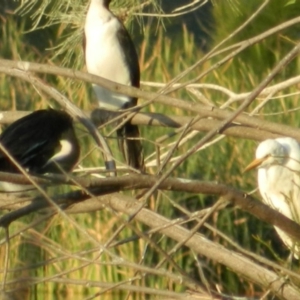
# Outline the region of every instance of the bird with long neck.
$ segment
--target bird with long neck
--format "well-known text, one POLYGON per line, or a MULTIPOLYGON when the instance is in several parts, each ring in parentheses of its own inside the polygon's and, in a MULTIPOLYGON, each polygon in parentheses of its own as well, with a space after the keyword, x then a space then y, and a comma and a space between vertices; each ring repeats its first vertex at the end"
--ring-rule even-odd
MULTIPOLYGON (((86 17, 85 26, 85 42, 84 44, 85 60, 88 72, 118 83, 135 87, 139 87, 140 83, 140 71, 138 57, 134 44, 128 32, 124 26, 120 21, 109 9, 110 0, 91 0, 86 17)), ((129 119, 117 131, 119 147, 125 158, 127 164, 136 169, 144 171, 144 165, 143 148, 140 139, 140 134, 138 126, 131 124, 129 119)), ((124 95, 110 91, 98 85, 93 84, 93 88, 100 108, 114 111, 119 110, 132 108, 137 105, 137 98, 124 95)))
MULTIPOLYGON (((258 187, 264 203, 283 214, 287 217, 300 224, 300 147, 297 141, 291 138, 278 138, 273 140, 272 139, 266 140, 260 143, 256 151, 256 159, 249 164, 244 171, 247 171, 257 167, 258 170, 258 187)), ((295 258, 299 258, 300 252, 300 241, 295 241, 286 233, 277 227, 275 228, 280 237, 289 249, 293 250, 295 258)))

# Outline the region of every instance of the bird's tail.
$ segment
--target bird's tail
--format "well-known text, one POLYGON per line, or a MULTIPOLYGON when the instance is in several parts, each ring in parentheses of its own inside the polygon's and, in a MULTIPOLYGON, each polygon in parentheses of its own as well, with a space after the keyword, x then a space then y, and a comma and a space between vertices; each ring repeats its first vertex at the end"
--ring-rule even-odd
POLYGON ((143 172, 145 171, 144 156, 142 144, 140 139, 140 134, 138 126, 130 124, 131 123, 126 123, 123 127, 117 130, 119 148, 121 151, 125 159, 127 164, 134 168, 143 172))

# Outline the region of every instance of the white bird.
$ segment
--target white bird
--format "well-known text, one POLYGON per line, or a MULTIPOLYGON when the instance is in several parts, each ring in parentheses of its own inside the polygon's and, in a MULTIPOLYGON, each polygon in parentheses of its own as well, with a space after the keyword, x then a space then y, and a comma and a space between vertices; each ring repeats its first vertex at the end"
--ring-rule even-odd
MULTIPOLYGON (((260 193, 263 199, 263 202, 292 220, 300 224, 300 146, 296 140, 292 138, 284 137, 285 138, 269 139, 260 143, 256 151, 256 159, 246 167, 245 172, 254 168, 258 168, 258 184, 260 193)), ((293 252, 295 257, 299 259, 300 249, 300 243, 294 240, 282 230, 275 226, 275 228, 280 237, 287 247, 293 252)))
MULTIPOLYGON (((109 9, 110 0, 91 0, 86 17, 84 43, 85 59, 88 72, 118 83, 135 87, 139 87, 140 83, 140 72, 138 56, 133 42, 128 32, 124 26, 120 21, 109 9)), ((130 124, 130 121, 124 124, 117 132, 120 150, 121 150, 128 164, 132 167, 143 171, 144 167, 143 148, 139 139, 140 135, 138 126, 130 124)), ((94 84, 93 88, 100 107, 109 110, 116 110, 132 108, 137 105, 137 98, 116 93, 94 84)))

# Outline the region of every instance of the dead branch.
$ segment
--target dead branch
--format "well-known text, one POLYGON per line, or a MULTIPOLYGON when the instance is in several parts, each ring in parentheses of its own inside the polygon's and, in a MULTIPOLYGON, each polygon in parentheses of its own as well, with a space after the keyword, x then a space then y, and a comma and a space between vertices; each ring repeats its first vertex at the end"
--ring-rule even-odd
MULTIPOLYGON (((138 113, 131 119, 131 123, 136 125, 155 126, 174 128, 179 128, 190 122, 194 117, 187 117, 169 116, 157 113, 138 113)), ((231 123, 224 129, 223 134, 234 137, 253 140, 260 141, 270 138, 276 138, 282 135, 276 134, 268 131, 241 125, 236 123, 231 123)), ((2 111, 0 114, 1 115, 0 124, 9 124, 30 113, 31 112, 19 111, 2 111)), ((203 132, 209 131, 217 125, 220 125, 220 121, 216 120, 203 118, 192 125, 191 129, 203 132)), ((92 112, 84 112, 91 118, 95 124, 98 124, 101 119, 101 109, 97 109, 92 112)), ((291 130, 294 128, 286 125, 283 125, 291 130)), ((115 112, 115 115, 121 115, 121 112, 115 112)), ((299 131, 299 141, 300 139, 300 129, 299 131)), ((278 123, 274 123, 275 127, 278 123)))
MULTIPOLYGON (((232 112, 215 107, 189 102, 179 99, 156 93, 143 91, 135 88, 114 83, 103 78, 90 74, 70 69, 47 65, 28 62, 4 60, 0 58, 0 72, 13 76, 20 77, 23 79, 28 81, 28 72, 33 72, 44 73, 67 77, 92 83, 95 83, 113 91, 116 91, 123 94, 144 99, 155 102, 160 103, 169 107, 174 107, 182 109, 182 110, 192 112, 204 118, 210 118, 221 121, 231 117, 232 112), (22 75, 20 71, 25 72, 22 75)), ((235 118, 235 122, 244 126, 247 126, 274 133, 279 135, 292 137, 300 141, 300 132, 298 128, 292 128, 289 126, 281 124, 277 124, 242 114, 235 118)))
MULTIPOLYGON (((246 257, 231 250, 229 250, 220 245, 209 240, 199 234, 190 235, 190 231, 179 225, 171 225, 172 221, 150 210, 141 207, 141 203, 127 196, 113 193, 113 194, 100 197, 95 197, 86 201, 87 208, 92 211, 96 209, 101 209, 106 206, 129 215, 134 215, 139 210, 135 217, 139 221, 147 225, 151 228, 161 227, 160 232, 173 239, 179 242, 183 240, 188 239, 185 245, 197 253, 219 262, 223 264, 242 276, 247 278, 265 288, 271 289, 273 293, 279 294, 287 299, 298 299, 300 295, 298 291, 291 286, 282 278, 275 273, 254 262, 246 257), (282 284, 285 284, 285 288, 281 291, 282 284)), ((65 211, 70 213, 87 212, 84 202, 73 205, 65 211)), ((233 196, 240 203, 244 202, 240 199, 249 200, 250 196, 246 197, 234 195, 233 196)), ((187 187, 197 190, 196 186, 200 183, 195 182, 191 184, 187 182, 187 187)), ((252 202, 248 203, 249 207, 255 206, 258 203, 262 205, 261 209, 264 205, 251 198, 252 202)), ((214 184, 208 183, 204 185, 210 192, 214 184)), ((182 185, 186 184, 180 180, 182 185)), ((221 185, 220 190, 224 189, 221 185)), ((112 177, 110 180, 115 180, 112 177)), ((81 198, 85 196, 81 195, 81 198)))
MULTIPOLYGON (((123 190, 131 190, 148 189, 154 186, 157 182, 159 177, 147 175, 135 175, 123 176, 116 178, 105 178, 101 179, 95 178, 77 178, 73 181, 67 176, 56 176, 30 177, 38 184, 52 183, 71 184, 75 182, 95 196, 94 203, 90 206, 90 202, 83 201, 91 198, 90 195, 82 191, 71 192, 67 194, 54 196, 53 201, 57 204, 65 207, 72 206, 71 212, 75 213, 80 213, 94 211, 98 209, 103 209, 105 206, 110 205, 109 198, 99 196, 123 190)), ((300 225, 268 206, 248 195, 231 187, 213 182, 208 182, 193 180, 174 178, 167 178, 158 185, 158 189, 199 194, 217 195, 234 205, 250 213, 263 221, 279 227, 296 239, 300 240, 300 225)), ((26 206, 5 215, 0 218, 0 226, 7 226, 15 220, 23 216, 43 208, 49 207, 49 202, 45 201, 42 197, 37 197, 33 202, 26 206)), ((12 194, 8 199, 3 196, 0 200, 0 207, 8 209, 13 209, 20 206, 20 199, 17 198, 12 201, 12 194), (17 200, 17 206, 14 205, 17 200)), ((20 175, 16 175, 14 183, 25 183, 27 179, 20 175)), ((0 173, 0 180, 6 176, 6 173, 0 173)))

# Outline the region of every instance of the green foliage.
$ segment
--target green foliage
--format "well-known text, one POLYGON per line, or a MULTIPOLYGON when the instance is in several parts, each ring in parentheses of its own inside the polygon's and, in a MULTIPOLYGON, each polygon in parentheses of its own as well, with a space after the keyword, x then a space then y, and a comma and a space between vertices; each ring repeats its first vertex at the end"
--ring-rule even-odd
MULTIPOLYGON (((238 58, 247 65, 251 65, 251 70, 255 73, 261 73, 261 61, 265 70, 272 67, 276 62, 281 57, 290 49, 290 45, 295 43, 299 36, 299 25, 296 25, 272 35, 253 47, 247 48, 238 58)), ((286 1, 271 1, 246 28, 230 40, 231 44, 248 39, 266 31, 288 20, 298 17, 298 12, 300 8, 300 2, 296 1, 293 5, 287 5, 286 1)), ((260 0, 252 0, 246 4, 241 1, 237 1, 237 5, 232 6, 228 6, 226 1, 219 1, 214 10, 214 15, 216 23, 217 32, 214 36, 216 43, 230 34, 235 30, 257 10, 262 3, 260 0)), ((293 69, 293 74, 296 70, 295 65, 291 64, 287 70, 293 69)))

